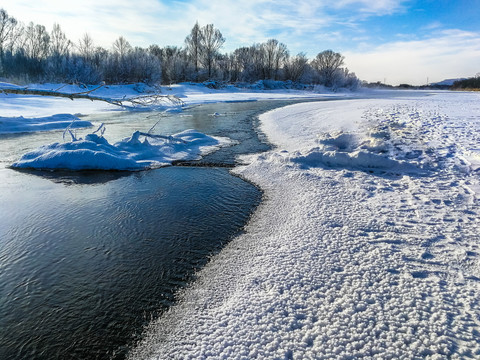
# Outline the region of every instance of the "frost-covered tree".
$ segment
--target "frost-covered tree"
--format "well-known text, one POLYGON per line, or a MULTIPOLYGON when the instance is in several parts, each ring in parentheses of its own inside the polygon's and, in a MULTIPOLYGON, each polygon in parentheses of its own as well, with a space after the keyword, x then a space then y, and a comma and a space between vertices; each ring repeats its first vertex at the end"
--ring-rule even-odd
POLYGON ((200 48, 201 60, 201 64, 206 68, 207 72, 208 78, 212 78, 215 61, 219 54, 219 49, 224 45, 225 39, 221 34, 220 30, 216 29, 213 24, 209 24, 201 28, 200 48))
POLYGON ((289 53, 285 44, 281 43, 275 39, 270 39, 266 42, 262 46, 264 61, 264 79, 268 79, 279 80, 279 72, 285 61, 288 57, 289 53))
POLYGON ((82 56, 84 60, 88 62, 92 59, 94 54, 95 48, 93 40, 89 34, 85 33, 81 39, 79 41, 77 47, 78 53, 82 56))
POLYGON ((132 47, 128 41, 122 36, 119 37, 119 38, 115 40, 112 46, 113 50, 113 52, 119 56, 120 58, 124 58, 131 50, 132 52, 132 47))
POLYGON ((312 67, 316 70, 319 76, 320 82, 322 84, 329 87, 334 85, 335 81, 338 71, 344 64, 344 57, 339 53, 337 53, 331 50, 326 50, 316 55, 318 56, 311 63, 312 67))
POLYGON ((201 44, 201 30, 197 20, 190 33, 185 40, 185 45, 188 55, 192 62, 194 66, 195 72, 198 73, 200 64, 201 44))
POLYGON ((32 21, 25 30, 24 47, 25 52, 27 56, 31 59, 36 60, 40 60, 44 59, 48 56, 49 52, 50 42, 50 36, 44 25, 35 25, 32 21))
POLYGON ((162 79, 163 83, 170 84, 186 80, 188 69, 188 60, 190 57, 184 49, 173 46, 169 46, 159 49, 159 58, 161 59, 162 73, 162 79))
POLYGON ((65 34, 61 29, 60 24, 54 24, 53 29, 50 35, 50 55, 56 57, 63 57, 68 55, 72 46, 71 40, 68 40, 65 34))
POLYGON ((15 30, 18 24, 17 20, 14 18, 9 16, 8 14, 4 9, 0 9, 0 64, 5 51, 8 46, 12 42, 15 37, 15 30))
POLYGON ((286 79, 296 82, 300 80, 304 74, 307 67, 308 61, 307 57, 306 57, 305 53, 300 53, 295 56, 289 57, 285 62, 284 70, 286 79))

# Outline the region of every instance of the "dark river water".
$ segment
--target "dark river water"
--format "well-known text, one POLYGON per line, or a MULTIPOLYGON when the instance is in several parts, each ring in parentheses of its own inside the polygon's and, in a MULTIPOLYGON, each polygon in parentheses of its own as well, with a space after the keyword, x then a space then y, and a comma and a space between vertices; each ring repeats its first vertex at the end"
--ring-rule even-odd
POLYGON ((228 167, 235 164, 235 156, 244 153, 265 151, 269 147, 260 140, 255 131, 257 113, 289 103, 277 102, 228 103, 197 106, 175 114, 164 114, 148 112, 114 112, 88 116, 84 119, 107 124, 106 138, 112 143, 132 134, 134 130, 148 131, 156 122, 154 132, 168 134, 192 128, 210 135, 227 136, 237 141, 237 145, 219 150, 199 161, 155 170, 131 173, 117 172, 64 172, 16 171, 7 167, 25 152, 47 143, 62 141, 62 131, 43 133, 0 136, 0 359, 123 359, 129 350, 141 337, 143 328, 175 301, 175 292, 194 279, 195 270, 200 268, 234 236, 239 234, 261 199, 261 192, 251 184, 229 173, 228 167))

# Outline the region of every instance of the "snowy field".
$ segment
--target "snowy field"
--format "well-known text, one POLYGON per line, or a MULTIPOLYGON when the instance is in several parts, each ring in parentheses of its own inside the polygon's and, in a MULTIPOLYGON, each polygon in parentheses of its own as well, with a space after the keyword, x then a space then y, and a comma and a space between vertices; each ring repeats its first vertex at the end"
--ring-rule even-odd
MULTIPOLYGON (((198 280, 182 293, 180 302, 152 325, 143 344, 132 352, 131 358, 164 359, 352 359, 363 358, 386 359, 480 359, 480 251, 479 247, 480 147, 480 95, 475 93, 431 92, 369 92, 366 99, 344 99, 296 104, 261 115, 261 129, 276 147, 268 152, 244 157, 245 165, 232 171, 260 186, 265 192, 264 200, 241 236, 237 237, 198 274, 198 280)), ((0 94, 0 116, 37 118, 69 113, 76 115, 114 109, 112 105, 61 99, 37 98, 0 94)), ((219 101, 247 101, 266 98, 341 97, 345 95, 324 95, 284 91, 272 92, 215 91, 181 84, 170 88, 188 104, 219 101)))
POLYGON ((408 97, 304 103, 269 112, 261 117, 262 129, 277 147, 269 152, 248 157, 249 164, 234 171, 265 190, 265 199, 242 235, 234 240, 199 273, 198 280, 182 294, 182 300, 152 326, 143 345, 132 354, 132 358, 169 359, 352 359, 363 358, 386 359, 475 359, 480 357, 480 263, 479 232, 480 95, 473 93, 419 93, 408 97))

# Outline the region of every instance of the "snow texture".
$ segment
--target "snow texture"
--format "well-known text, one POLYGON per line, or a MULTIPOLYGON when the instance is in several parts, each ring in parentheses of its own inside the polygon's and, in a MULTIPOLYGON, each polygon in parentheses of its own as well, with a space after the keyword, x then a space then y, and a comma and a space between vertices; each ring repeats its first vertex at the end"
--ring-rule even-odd
POLYGON ((180 302, 149 327, 144 342, 131 353, 131 358, 162 359, 480 359, 480 255, 479 232, 480 98, 478 94, 440 92, 429 94, 419 92, 410 97, 385 99, 347 100, 298 104, 264 114, 261 118, 262 130, 277 147, 269 152, 243 157, 249 163, 234 171, 259 185, 265 192, 265 198, 241 236, 237 237, 200 272, 196 281, 180 295, 180 302))
POLYGON ((58 114, 50 116, 36 118, 12 117, 0 117, 0 134, 46 131, 70 128, 81 128, 93 126, 89 121, 81 120, 76 116, 68 114, 58 114))
POLYGON ((187 130, 180 133, 163 138, 152 137, 137 131, 127 138, 112 145, 102 136, 95 133, 88 134, 84 139, 74 139, 70 142, 62 143, 55 143, 43 146, 22 156, 21 159, 11 165, 11 168, 87 170, 119 170, 132 171, 156 168, 169 165, 176 160, 197 160, 201 155, 231 143, 228 139, 208 136, 193 130, 187 130))

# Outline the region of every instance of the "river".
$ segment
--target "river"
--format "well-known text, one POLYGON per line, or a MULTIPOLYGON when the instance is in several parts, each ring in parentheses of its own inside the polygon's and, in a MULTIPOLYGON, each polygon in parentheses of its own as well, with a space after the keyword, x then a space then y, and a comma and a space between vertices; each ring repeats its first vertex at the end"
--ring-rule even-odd
POLYGON ((24 153, 44 144, 62 141, 62 131, 0 136, 0 359, 123 359, 131 346, 141 339, 143 328, 175 302, 175 293, 195 278, 195 271, 200 268, 233 237, 240 232, 261 200, 261 191, 251 184, 230 174, 228 167, 234 166, 236 155, 267 150, 269 146, 260 139, 256 131, 257 113, 291 103, 282 101, 226 103, 196 106, 177 113, 116 111, 84 117, 95 123, 104 122, 107 129, 105 136, 111 143, 131 135, 134 130, 146 131, 155 125, 153 132, 168 134, 191 128, 210 135, 227 136, 236 141, 236 145, 222 149, 198 161, 142 172, 66 172, 14 171, 7 166, 24 153))

